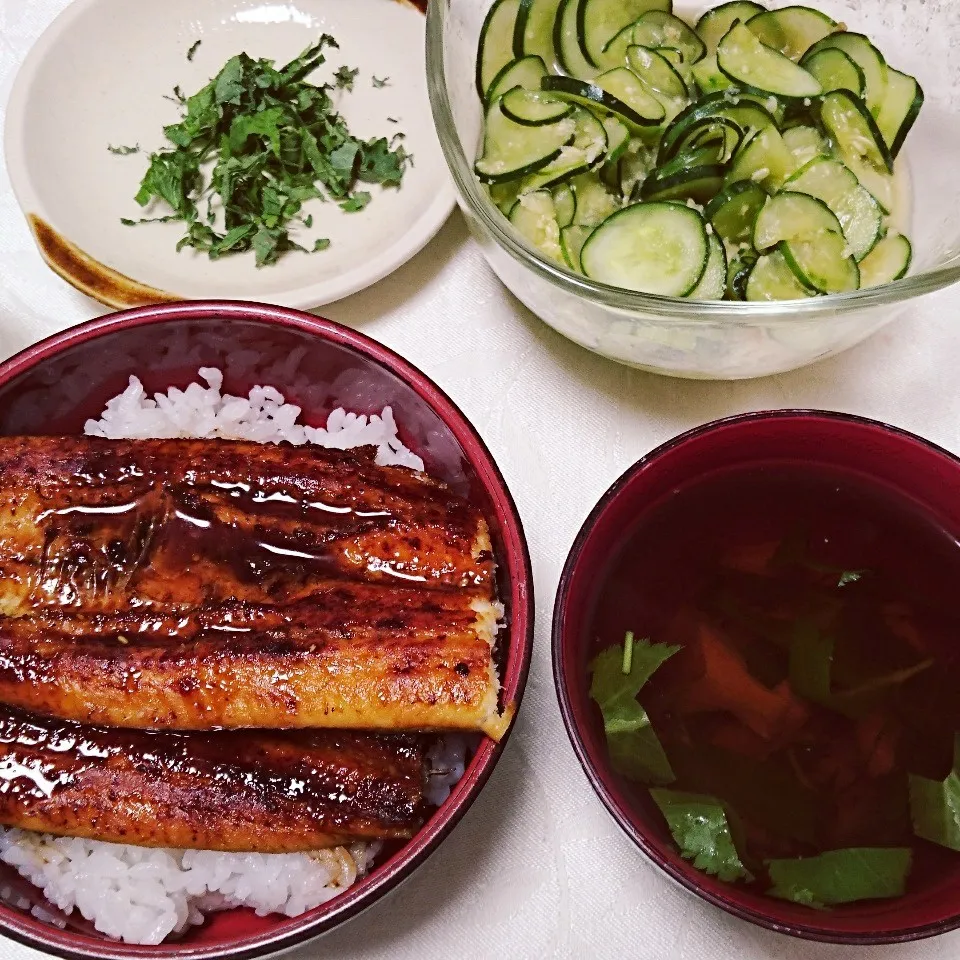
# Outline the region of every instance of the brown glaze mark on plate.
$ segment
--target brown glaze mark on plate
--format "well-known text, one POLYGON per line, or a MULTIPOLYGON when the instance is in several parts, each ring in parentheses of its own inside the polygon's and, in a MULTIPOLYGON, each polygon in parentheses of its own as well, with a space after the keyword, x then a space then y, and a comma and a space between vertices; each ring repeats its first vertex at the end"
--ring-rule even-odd
POLYGON ((426 14, 427 4, 428 0, 396 0, 404 5, 413 7, 421 12, 421 13, 426 14))
POLYGON ((140 283, 118 272, 94 259, 61 235, 43 219, 33 213, 26 215, 44 260, 55 272, 81 292, 103 303, 116 308, 126 308, 166 302, 176 302, 184 298, 140 283))

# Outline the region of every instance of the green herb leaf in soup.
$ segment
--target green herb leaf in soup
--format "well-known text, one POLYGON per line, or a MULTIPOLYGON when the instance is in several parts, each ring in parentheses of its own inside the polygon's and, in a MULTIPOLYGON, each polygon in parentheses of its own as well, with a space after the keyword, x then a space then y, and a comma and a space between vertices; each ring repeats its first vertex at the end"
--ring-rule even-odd
POLYGON ((960 734, 955 734, 954 768, 945 780, 937 781, 914 775, 910 775, 910 805, 914 831, 917 836, 953 850, 960 851, 960 734))
POLYGON ((734 842, 724 806, 720 800, 709 795, 654 788, 650 792, 665 818, 683 857, 692 861, 695 867, 728 883, 741 879, 752 880, 752 876, 742 863, 734 842))
POLYGON ((906 880, 912 864, 912 851, 908 848, 850 848, 830 851, 814 857, 766 861, 773 887, 767 892, 772 896, 816 908, 820 908, 866 900, 893 898, 904 894, 906 880))
POLYGON ((627 633, 623 647, 615 646, 601 652, 591 664, 592 677, 590 696, 600 706, 612 765, 615 770, 629 779, 649 784, 662 785, 671 783, 676 778, 645 710, 636 700, 636 696, 655 671, 681 647, 662 644, 652 644, 646 639, 634 640, 632 633, 627 633))

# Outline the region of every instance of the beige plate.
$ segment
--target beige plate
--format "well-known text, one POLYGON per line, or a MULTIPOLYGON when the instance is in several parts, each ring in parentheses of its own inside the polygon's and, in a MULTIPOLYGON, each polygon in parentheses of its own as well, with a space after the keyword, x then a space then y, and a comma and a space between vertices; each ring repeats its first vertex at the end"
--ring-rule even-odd
POLYGON ((174 299, 230 297, 307 308, 336 300, 376 282, 413 256, 437 231, 453 208, 453 191, 433 127, 424 72, 424 16, 413 4, 399 0, 296 0, 274 3, 257 0, 76 0, 54 22, 30 52, 14 84, 7 115, 5 151, 12 184, 48 265, 78 289, 116 308, 174 299), (360 68, 352 93, 335 90, 334 101, 355 135, 364 139, 402 132, 416 164, 407 170, 400 190, 366 186, 374 198, 364 212, 345 214, 334 203, 311 202, 314 225, 297 238, 308 247, 316 237, 330 237, 331 245, 324 253, 288 253, 274 266, 256 269, 252 252, 214 261, 192 250, 174 251, 183 226, 177 223, 124 226, 119 219, 145 215, 132 199, 147 165, 147 153, 165 144, 161 127, 179 119, 177 104, 166 98, 177 84, 188 95, 199 89, 230 57, 240 52, 285 63, 325 32, 340 43, 312 79, 326 81, 340 65, 360 68), (118 156, 108 152, 108 145, 140 144, 141 154, 118 156), (387 85, 375 89, 371 77, 390 77, 387 85), (202 41, 190 62, 186 52, 197 39, 202 41))

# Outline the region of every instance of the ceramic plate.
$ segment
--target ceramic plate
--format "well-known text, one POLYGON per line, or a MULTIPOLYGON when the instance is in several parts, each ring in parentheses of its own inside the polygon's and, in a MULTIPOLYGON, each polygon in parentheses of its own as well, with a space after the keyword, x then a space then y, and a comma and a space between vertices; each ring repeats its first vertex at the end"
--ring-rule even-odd
POLYGON ((6 157, 14 190, 49 266, 82 291, 114 307, 193 298, 232 297, 306 308, 336 300, 376 282, 413 256, 435 234, 453 208, 453 192, 435 134, 426 90, 423 13, 409 0, 165 0, 160 4, 129 0, 76 0, 54 21, 29 54, 14 84, 6 124, 6 157), (415 157, 398 190, 366 186, 374 197, 364 212, 344 213, 335 203, 314 201, 304 210, 313 214, 315 224, 298 239, 312 247, 314 237, 329 237, 331 246, 319 253, 289 253, 273 266, 257 269, 252 252, 213 261, 191 249, 176 253, 182 223, 123 226, 121 219, 145 215, 133 199, 151 151, 165 144, 162 127, 179 119, 178 105, 169 97, 176 84, 188 95, 200 89, 230 57, 242 52, 284 63, 293 58, 325 32, 340 43, 311 79, 329 82, 340 65, 359 69, 352 92, 336 89, 331 95, 354 135, 361 139, 405 133, 404 145, 415 157), (140 145, 142 152, 124 157, 108 152, 108 145, 140 145), (383 87, 374 86, 372 76, 389 79, 383 87), (190 61, 186 55, 197 40, 201 41, 190 61))

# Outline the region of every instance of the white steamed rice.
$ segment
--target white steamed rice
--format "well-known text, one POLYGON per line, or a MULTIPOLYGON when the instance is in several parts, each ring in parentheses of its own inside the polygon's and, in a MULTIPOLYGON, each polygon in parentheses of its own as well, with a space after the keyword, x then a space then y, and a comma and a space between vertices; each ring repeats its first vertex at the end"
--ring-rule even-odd
MULTIPOLYGON (((205 912, 247 906, 261 915, 276 913, 294 917, 323 903, 345 890, 370 868, 380 843, 362 843, 309 853, 267 854, 143 848, 0 827, 0 858, 43 891, 48 901, 67 914, 75 909, 105 935, 131 943, 156 944, 203 921, 205 912)), ((357 415, 338 408, 329 415, 325 428, 297 424, 301 410, 271 386, 254 386, 246 398, 222 394, 223 373, 213 368, 198 369, 206 387, 198 383, 149 397, 135 376, 123 393, 109 400, 101 418, 85 423, 85 434, 113 439, 194 437, 316 444, 337 449, 376 445, 378 463, 423 470, 423 461, 400 442, 391 409, 387 406, 380 415, 357 415)), ((453 735, 437 739, 427 755, 432 774, 425 794, 429 802, 439 806, 463 774, 471 738, 453 735)), ((23 910, 30 902, 0 887, 0 897, 23 910)), ((34 906, 35 915, 51 920, 41 906, 34 906)))

